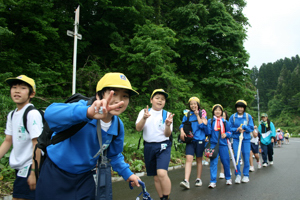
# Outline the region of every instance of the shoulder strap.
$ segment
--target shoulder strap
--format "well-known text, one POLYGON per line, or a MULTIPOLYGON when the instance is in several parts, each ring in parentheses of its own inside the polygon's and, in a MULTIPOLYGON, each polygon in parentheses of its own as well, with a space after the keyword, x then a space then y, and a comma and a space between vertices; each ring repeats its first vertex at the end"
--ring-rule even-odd
POLYGON ((249 125, 249 114, 247 112, 246 115, 247 125, 249 125))
POLYGON ((190 111, 188 111, 187 117, 187 121, 189 121, 190 115, 190 111))
POLYGON ((233 125, 235 122, 235 114, 237 113, 234 113, 233 116, 233 125))
POLYGON ((11 114, 11 120, 12 120, 15 110, 13 110, 11 114))
POLYGON ((28 106, 24 112, 23 117, 23 123, 25 130, 29 133, 28 129, 27 128, 27 116, 30 111, 35 109, 35 110, 37 109, 33 106, 31 105, 29 106, 28 106))
POLYGON ((162 113, 163 122, 164 124, 167 117, 167 112, 168 111, 164 110, 163 109, 162 113))

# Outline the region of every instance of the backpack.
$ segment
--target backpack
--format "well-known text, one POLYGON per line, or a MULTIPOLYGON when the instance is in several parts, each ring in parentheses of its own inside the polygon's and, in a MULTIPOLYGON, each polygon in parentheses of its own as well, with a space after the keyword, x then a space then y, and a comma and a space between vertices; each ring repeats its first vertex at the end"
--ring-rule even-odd
POLYGON ((179 133, 178 140, 178 141, 183 143, 187 143, 187 144, 192 142, 194 135, 191 124, 193 123, 191 122, 195 122, 198 120, 190 121, 189 120, 191 113, 190 115, 190 110, 187 114, 187 119, 184 123, 183 121, 183 131, 185 132, 186 136, 184 141, 181 141, 180 136, 180 135, 179 133))
MULTIPOLYGON (((167 117, 167 111, 165 110, 162 111, 163 124, 164 124, 167 117)), ((142 138, 143 134, 142 133, 139 139, 138 144, 137 150, 138 149, 140 148, 140 142, 142 138)), ((173 137, 171 132, 171 136, 170 134, 169 139, 171 142, 172 144, 173 140, 173 137)), ((147 110, 149 111, 152 109, 150 108, 147 110)))
MULTIPOLYGON (((47 149, 46 151, 47 146, 61 142, 68 138, 69 138, 74 135, 82 128, 88 123, 86 122, 82 122, 78 124, 74 125, 67 129, 60 132, 54 136, 52 137, 54 131, 51 130, 48 124, 44 119, 44 115, 42 115, 44 124, 43 130, 37 140, 38 142, 35 147, 33 159, 35 163, 36 171, 35 169, 36 178, 38 179, 40 169, 47 155, 47 149), (36 153, 37 148, 41 149, 44 153, 44 154, 45 155, 41 156, 40 166, 38 168, 38 164, 36 158, 36 153)), ((77 94, 74 94, 65 101, 65 103, 72 103, 77 102, 81 100, 88 100, 87 105, 92 105, 96 98, 94 97, 89 98, 79 93, 75 93, 77 94)), ((112 141, 117 138, 120 132, 120 125, 119 116, 118 118, 118 134, 113 136, 112 141)))

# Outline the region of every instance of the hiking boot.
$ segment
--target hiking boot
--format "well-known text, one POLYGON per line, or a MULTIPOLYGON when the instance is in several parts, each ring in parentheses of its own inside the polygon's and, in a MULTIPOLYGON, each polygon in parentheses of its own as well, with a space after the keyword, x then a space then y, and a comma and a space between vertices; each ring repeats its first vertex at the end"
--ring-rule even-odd
POLYGON ((225 174, 224 173, 220 173, 219 178, 220 179, 224 179, 225 178, 225 174))
POLYGON ((249 171, 254 172, 255 171, 254 166, 250 166, 249 171))
POLYGON ((275 163, 272 161, 270 161, 270 165, 273 165, 275 163))
POLYGON ((215 188, 216 187, 216 183, 213 183, 211 182, 208 187, 209 188, 215 188))
POLYGON ((185 180, 181 182, 180 185, 182 187, 186 189, 190 189, 190 185, 189 182, 188 182, 185 180))
POLYGON ((248 176, 244 176, 242 180, 243 183, 246 183, 250 181, 248 176))
POLYGON ((259 170, 262 166, 261 162, 256 163, 258 164, 258 168, 259 170))
POLYGON ((226 185, 232 185, 232 179, 228 179, 230 180, 226 180, 226 185))
POLYGON ((240 184, 241 182, 241 176, 239 175, 237 175, 235 181, 235 183, 240 184))
POLYGON ((267 167, 269 165, 267 163, 263 163, 263 167, 267 167))
POLYGON ((195 186, 199 187, 202 186, 202 182, 201 179, 197 179, 195 182, 195 186))

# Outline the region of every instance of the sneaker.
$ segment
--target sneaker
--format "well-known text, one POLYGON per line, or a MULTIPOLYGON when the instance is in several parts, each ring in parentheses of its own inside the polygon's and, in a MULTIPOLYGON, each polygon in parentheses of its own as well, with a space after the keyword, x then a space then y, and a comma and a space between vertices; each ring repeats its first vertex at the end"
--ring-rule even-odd
POLYGON ((261 162, 256 163, 258 164, 258 168, 259 170, 262 166, 261 162))
POLYGON ((232 180, 230 179, 228 180, 226 180, 226 185, 232 185, 232 180))
POLYGON ((224 173, 220 173, 219 177, 220 179, 224 179, 225 178, 225 174, 224 173))
POLYGON ((182 187, 186 189, 190 189, 190 185, 188 181, 185 180, 181 182, 180 185, 182 187))
POLYGON ((267 167, 269 165, 267 163, 263 163, 263 167, 267 167))
POLYGON ((206 165, 209 165, 209 163, 210 162, 206 161, 205 160, 204 165, 208 166, 206 165))
POLYGON ((216 187, 216 183, 213 183, 211 182, 208 187, 209 188, 215 188, 216 187))
POLYGON ((254 166, 250 166, 249 171, 254 172, 255 171, 254 166))
POLYGON ((235 183, 240 184, 241 182, 241 176, 239 175, 237 175, 235 181, 235 183))
POLYGON ((195 186, 199 187, 202 186, 202 182, 201 179, 197 179, 195 182, 195 186))
POLYGON ((249 178, 250 177, 244 176, 242 180, 243 183, 246 183, 250 181, 249 178))
POLYGON ((270 161, 270 165, 273 165, 275 163, 272 161, 270 161))
POLYGON ((241 158, 240 163, 240 165, 243 165, 243 162, 241 158))

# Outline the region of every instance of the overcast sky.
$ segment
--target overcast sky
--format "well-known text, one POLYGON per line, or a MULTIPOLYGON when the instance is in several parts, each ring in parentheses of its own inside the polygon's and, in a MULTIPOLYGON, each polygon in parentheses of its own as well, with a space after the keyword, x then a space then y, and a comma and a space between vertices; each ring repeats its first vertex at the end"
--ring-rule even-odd
POLYGON ((244 9, 244 13, 251 25, 248 29, 247 33, 248 37, 244 44, 245 47, 250 56, 248 63, 249 69, 255 66, 259 67, 264 63, 274 62, 280 59, 289 58, 300 54, 300 0, 286 0, 282 1, 276 0, 247 0, 247 5, 244 9))

